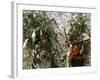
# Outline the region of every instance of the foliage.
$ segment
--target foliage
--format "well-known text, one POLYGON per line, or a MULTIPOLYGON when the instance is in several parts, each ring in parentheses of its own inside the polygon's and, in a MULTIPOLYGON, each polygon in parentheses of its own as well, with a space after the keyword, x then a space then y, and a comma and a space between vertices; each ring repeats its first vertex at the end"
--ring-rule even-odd
MULTIPOLYGON (((46 54, 48 54, 48 59, 49 57, 50 61, 51 66, 49 67, 53 67, 57 66, 56 63, 56 59, 54 59, 55 57, 53 56, 57 55, 57 57, 59 52, 60 54, 59 50, 61 50, 58 48, 61 48, 57 40, 57 35, 55 31, 54 32, 54 27, 56 26, 52 26, 55 24, 54 19, 49 19, 49 18, 45 12, 38 12, 40 11, 36 12, 32 11, 29 12, 25 11, 23 15, 23 42, 28 38, 27 48, 24 50, 28 51, 25 53, 24 51, 25 56, 26 54, 30 54, 27 58, 26 60, 25 58, 24 65, 25 67, 23 68, 28 68, 32 67, 32 65, 33 63, 38 64, 44 61, 40 60, 38 60, 36 56, 42 54, 41 52, 44 50, 46 51, 46 54), (40 50, 39 52, 38 49, 36 50, 37 54, 35 54, 35 58, 34 56, 33 61, 30 57, 32 56, 32 50, 35 49, 35 46, 38 45, 40 50), (33 44, 32 39, 32 34, 35 29, 35 34, 36 34, 35 38, 35 42, 33 44), (44 39, 48 41, 47 42, 43 42, 44 39), (30 60, 30 63, 27 62, 30 60), (27 63, 27 67, 26 65, 27 63), (38 62, 39 61, 41 62, 38 62)), ((38 56, 41 57, 43 56, 38 56)))
POLYGON ((69 21, 70 29, 69 33, 70 39, 71 42, 78 41, 82 41, 82 34, 85 33, 87 33, 90 37, 90 32, 91 34, 90 29, 90 24, 89 26, 90 22, 90 17, 89 19, 90 15, 89 17, 85 14, 81 13, 72 13, 71 20, 69 21))
POLYGON ((53 17, 52 20, 48 15, 46 11, 32 11, 24 10, 23 13, 23 45, 26 39, 28 39, 27 44, 23 50, 23 68, 26 69, 44 68, 50 68, 61 67, 65 67, 66 65, 66 55, 63 54, 66 54, 64 49, 67 49, 71 42, 71 44, 76 41, 81 41, 82 39, 82 33, 87 33, 90 37, 90 24, 89 26, 90 19, 86 14, 80 13, 70 13, 71 15, 70 21, 65 23, 69 23, 70 29, 68 32, 68 35, 66 32, 67 26, 64 26, 64 28, 62 32, 58 32, 54 29, 59 29, 56 21, 53 17), (59 34, 60 36, 64 36, 65 40, 65 42, 63 43, 64 48, 62 47, 60 41, 59 43, 58 38, 59 34), (63 55, 63 58, 60 56, 63 55), (34 36, 33 34, 34 32, 34 36))

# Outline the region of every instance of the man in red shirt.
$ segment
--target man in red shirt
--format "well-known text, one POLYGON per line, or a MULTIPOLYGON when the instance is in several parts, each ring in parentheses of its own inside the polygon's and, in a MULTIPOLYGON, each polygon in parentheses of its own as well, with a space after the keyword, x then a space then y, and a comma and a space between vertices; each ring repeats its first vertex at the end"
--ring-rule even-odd
POLYGON ((79 66, 83 66, 83 62, 82 57, 80 53, 81 46, 79 42, 78 42, 76 43, 75 43, 72 45, 71 54, 70 53, 71 59, 71 65, 72 67, 79 66))

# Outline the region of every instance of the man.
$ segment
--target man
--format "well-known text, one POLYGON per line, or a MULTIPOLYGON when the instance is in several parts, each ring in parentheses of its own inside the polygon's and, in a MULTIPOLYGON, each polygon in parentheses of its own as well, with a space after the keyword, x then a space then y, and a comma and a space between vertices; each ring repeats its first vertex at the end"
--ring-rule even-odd
POLYGON ((81 54, 80 55, 81 46, 80 42, 75 42, 72 44, 71 55, 70 53, 71 61, 71 65, 72 67, 79 66, 83 66, 83 60, 81 54))

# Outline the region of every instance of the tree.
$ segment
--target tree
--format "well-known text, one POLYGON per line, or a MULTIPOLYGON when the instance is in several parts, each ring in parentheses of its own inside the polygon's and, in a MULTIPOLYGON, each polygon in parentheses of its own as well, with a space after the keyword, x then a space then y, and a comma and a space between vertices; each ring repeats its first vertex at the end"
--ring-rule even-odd
POLYGON ((26 47, 24 50, 24 52, 25 56, 28 55, 27 57, 24 57, 24 64, 26 64, 22 67, 26 69, 26 68, 30 69, 28 68, 37 68, 37 64, 38 66, 38 67, 42 68, 51 67, 57 67, 57 62, 56 64, 57 58, 54 56, 59 56, 60 52, 61 54, 60 50, 62 49, 60 46, 59 42, 57 40, 57 33, 56 33, 54 28, 56 27, 56 23, 54 19, 49 19, 49 18, 46 13, 47 12, 35 11, 24 11, 23 16, 23 41, 24 43, 26 39, 28 39, 26 47), (27 62, 30 60, 30 63, 27 62), (45 62, 48 61, 50 62, 45 62), (55 27, 54 25, 55 23, 55 27), (48 63, 50 64, 47 64, 48 63))
POLYGON ((71 42, 78 41, 82 41, 83 37, 82 36, 83 33, 87 33, 89 36, 90 38, 90 32, 91 34, 90 29, 90 16, 88 14, 80 13, 72 13, 71 20, 69 21, 70 29, 69 33, 70 39, 71 42))

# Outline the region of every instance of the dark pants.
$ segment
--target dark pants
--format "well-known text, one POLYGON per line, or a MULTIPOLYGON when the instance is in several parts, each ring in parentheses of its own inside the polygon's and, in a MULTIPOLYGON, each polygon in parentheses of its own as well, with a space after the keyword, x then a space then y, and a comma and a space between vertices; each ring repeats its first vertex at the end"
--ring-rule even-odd
POLYGON ((83 66, 83 61, 81 57, 76 57, 78 58, 72 58, 71 63, 71 65, 72 67, 83 66))

